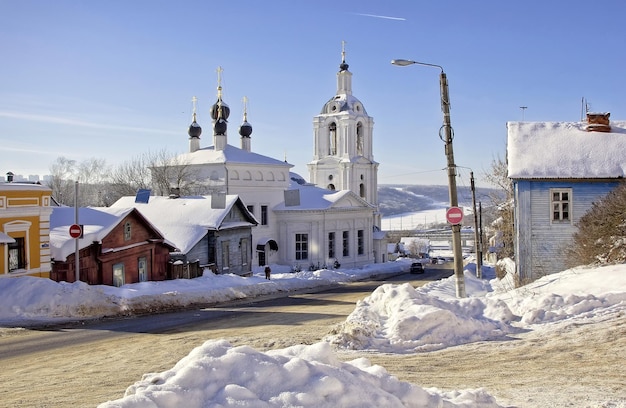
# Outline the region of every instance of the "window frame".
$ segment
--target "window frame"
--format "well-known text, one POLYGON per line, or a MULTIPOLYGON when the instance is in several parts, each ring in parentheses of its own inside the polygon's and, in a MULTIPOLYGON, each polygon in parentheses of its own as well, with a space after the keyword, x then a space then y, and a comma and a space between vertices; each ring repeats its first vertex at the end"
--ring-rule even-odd
POLYGON ((331 259, 336 258, 336 235, 334 231, 328 233, 328 258, 331 259))
POLYGON ((346 231, 342 231, 342 251, 343 257, 348 257, 350 256, 349 239, 349 235, 350 235, 348 230, 344 230, 346 231))
POLYGON ((15 242, 7 244, 8 268, 9 273, 26 270, 27 268, 26 240, 25 237, 14 237, 15 242), (17 252, 17 261, 16 265, 12 269, 12 259, 11 252, 17 252))
POLYGON ((124 241, 128 241, 132 239, 132 226, 130 221, 126 221, 124 225, 124 229, 123 231, 124 237, 124 241))
POLYGON ((573 219, 572 212, 572 205, 573 201, 572 188, 550 188, 550 222, 560 224, 571 224, 573 219))
POLYGON ((364 230, 360 229, 361 230, 357 230, 357 255, 364 255, 365 251, 365 247, 364 230))
POLYGON ((125 267, 124 262, 120 262, 112 265, 112 285, 116 287, 120 287, 124 285, 125 283, 125 267), (116 271, 121 271, 121 275, 116 276, 116 271))
POLYGON ((265 226, 268 225, 268 220, 269 206, 267 205, 261 205, 261 211, 260 216, 261 220, 261 225, 265 226))
POLYGON ((148 266, 147 257, 145 255, 137 258, 138 282, 144 282, 148 281, 149 274, 148 271, 148 266), (143 267, 142 269, 142 265, 143 263, 143 267))
POLYGON ((294 258, 299 261, 308 260, 309 251, 308 247, 308 233, 296 233, 294 241, 295 246, 294 247, 295 253, 294 258))

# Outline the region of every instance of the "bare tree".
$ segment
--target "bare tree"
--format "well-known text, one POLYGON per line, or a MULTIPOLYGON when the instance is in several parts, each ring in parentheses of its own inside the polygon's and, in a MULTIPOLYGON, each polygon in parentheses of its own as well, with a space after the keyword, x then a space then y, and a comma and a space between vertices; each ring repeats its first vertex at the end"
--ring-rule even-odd
POLYGON ((150 153, 145 153, 121 164, 114 169, 111 174, 111 179, 109 189, 109 194, 107 199, 111 201, 109 205, 118 199, 123 196, 135 195, 139 189, 151 189, 151 173, 149 168, 150 158, 150 153))
POLYGON ((514 201, 513 185, 512 181, 508 178, 508 169, 506 161, 499 157, 492 159, 491 167, 489 171, 484 174, 484 179, 495 187, 498 192, 490 196, 492 203, 498 214, 496 221, 492 224, 497 231, 498 241, 498 250, 497 255, 498 259, 510 258, 514 258, 514 209, 513 205, 514 201))
POLYGON ((158 195, 169 195, 172 188, 176 188, 180 194, 187 195, 192 193, 200 183, 198 171, 193 168, 189 163, 170 153, 164 150, 149 155, 148 162, 148 168, 150 169, 152 178, 152 184, 158 195))
POLYGON ((77 172, 76 165, 77 167, 76 161, 62 156, 54 161, 49 168, 51 176, 48 185, 52 190, 52 195, 59 204, 73 206, 74 204, 74 183, 76 179, 77 172))
POLYGON ((77 178, 80 187, 78 200, 79 206, 103 206, 107 205, 108 188, 110 181, 110 168, 105 159, 90 158, 79 163, 77 167, 77 178))

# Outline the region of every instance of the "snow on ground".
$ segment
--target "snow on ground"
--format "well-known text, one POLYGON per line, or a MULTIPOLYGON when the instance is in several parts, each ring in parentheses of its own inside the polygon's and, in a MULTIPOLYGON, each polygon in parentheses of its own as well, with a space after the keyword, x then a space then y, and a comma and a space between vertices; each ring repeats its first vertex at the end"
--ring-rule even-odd
MULTIPOLYGON (((493 268, 484 267, 482 280, 475 277, 470 264, 465 272, 467 298, 457 300, 454 277, 434 282, 418 289, 408 285, 384 284, 358 303, 347 320, 323 341, 310 346, 300 345, 262 353, 247 346, 234 347, 224 340, 212 340, 200 345, 168 371, 151 373, 127 389, 126 396, 118 400, 103 403, 99 407, 228 407, 334 407, 339 406, 384 407, 499 407, 496 399, 480 388, 446 392, 400 381, 380 366, 371 364, 365 358, 341 363, 332 347, 401 353, 435 350, 476 341, 495 339, 517 331, 545 330, 559 322, 593 323, 609 316, 623 316, 626 311, 626 264, 593 268, 576 268, 542 278, 516 290, 509 279, 498 280, 493 278, 493 268)), ((407 270, 411 260, 402 260, 351 270, 325 270, 291 273, 276 266, 271 281, 264 280, 260 269, 250 278, 211 274, 197 279, 131 284, 120 288, 61 283, 38 278, 0 279, 0 321, 12 327, 37 322, 87 318, 125 312, 222 301, 349 281, 407 270)), ((604 407, 626 407, 626 401, 607 395, 604 407)))

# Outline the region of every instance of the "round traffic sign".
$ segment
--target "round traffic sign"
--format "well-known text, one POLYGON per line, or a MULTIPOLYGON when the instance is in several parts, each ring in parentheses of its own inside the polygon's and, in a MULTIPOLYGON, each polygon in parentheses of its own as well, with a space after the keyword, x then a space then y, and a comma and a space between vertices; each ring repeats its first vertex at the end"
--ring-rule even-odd
POLYGON ((72 224, 69 229, 69 233, 72 238, 77 238, 81 237, 82 233, 82 229, 80 225, 76 224, 72 224))
POLYGON ((461 223, 463 219, 463 211, 461 207, 451 207, 446 210, 446 218, 447 222, 453 225, 456 225, 461 223))

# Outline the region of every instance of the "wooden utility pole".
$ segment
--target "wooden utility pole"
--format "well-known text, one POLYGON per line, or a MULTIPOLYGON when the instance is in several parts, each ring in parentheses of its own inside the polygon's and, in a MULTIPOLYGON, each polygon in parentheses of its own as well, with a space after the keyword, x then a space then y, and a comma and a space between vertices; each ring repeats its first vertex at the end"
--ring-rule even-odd
POLYGON ((470 171, 470 176, 472 199, 473 210, 474 218, 474 241, 476 261, 476 275, 479 280, 482 276, 481 270, 482 264, 482 252, 480 248, 480 231, 478 219, 478 213, 476 204, 475 183, 474 178, 473 171, 470 171))

